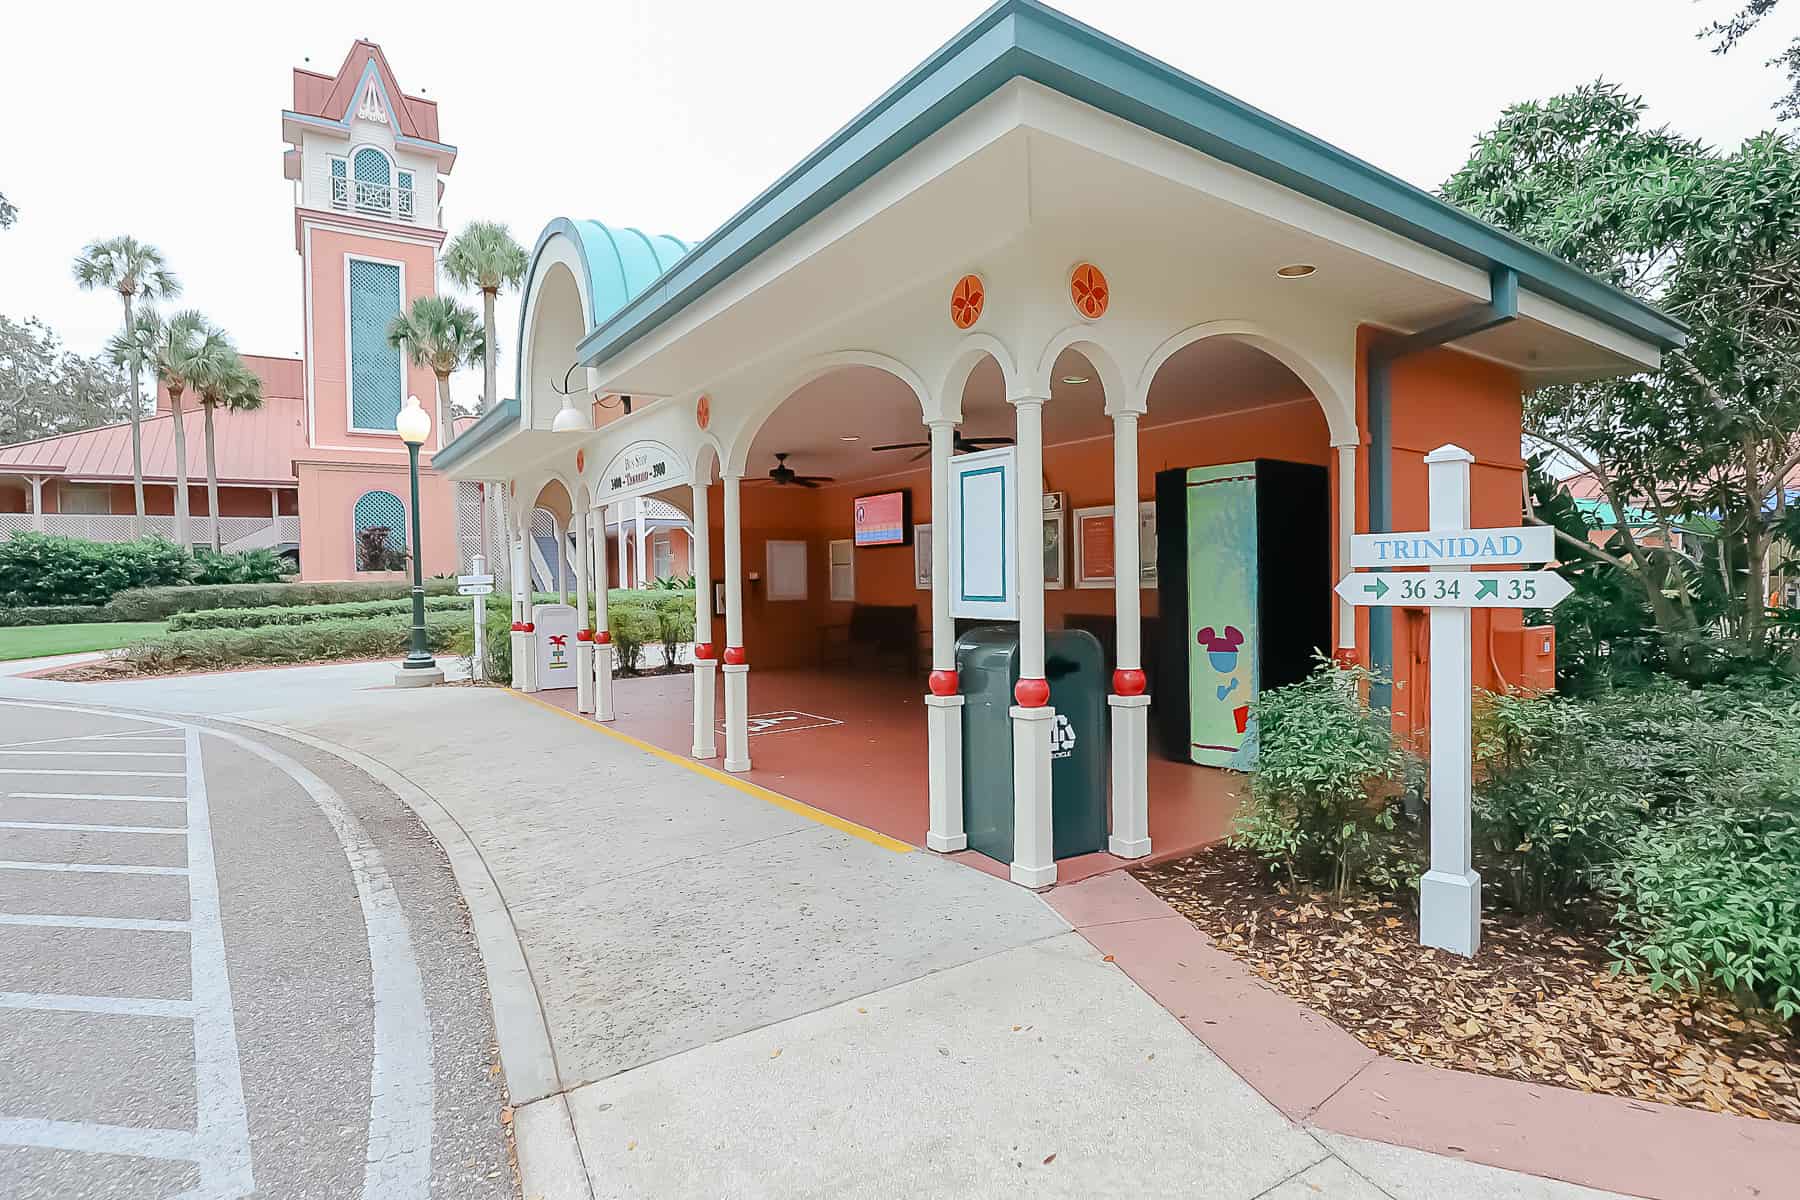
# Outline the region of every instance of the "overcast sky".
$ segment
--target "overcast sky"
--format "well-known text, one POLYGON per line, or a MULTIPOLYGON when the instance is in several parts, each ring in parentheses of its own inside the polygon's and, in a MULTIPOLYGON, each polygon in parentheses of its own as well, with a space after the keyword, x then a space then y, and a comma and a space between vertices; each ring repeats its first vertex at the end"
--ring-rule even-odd
MULTIPOLYGON (((298 355, 302 340, 299 264, 292 237, 293 186, 282 178, 279 112, 290 103, 290 67, 336 72, 355 36, 380 42, 404 90, 439 101, 442 137, 460 149, 444 202, 451 231, 473 218, 504 220, 527 248, 553 216, 591 217, 694 240, 706 234, 974 17, 985 6, 973 0, 696 2, 692 0, 398 4, 321 0, 277 10, 258 4, 102 4, 59 0, 8 4, 0 59, 0 190, 21 210, 18 224, 0 234, 0 314, 42 317, 76 350, 94 352, 118 326, 117 297, 78 292, 68 266, 86 240, 126 232, 161 247, 186 286, 184 300, 229 329, 245 352, 298 355)), ((1602 75, 1646 96, 1654 120, 1726 147, 1770 125, 1783 78, 1762 63, 1800 30, 1800 0, 1785 7, 1728 59, 1713 56, 1694 32, 1737 8, 1740 0, 1382 0, 1359 4, 1335 0, 1064 0, 1066 12, 1427 189, 1440 184, 1506 103, 1549 95, 1602 75)), ((505 356, 517 335, 517 304, 503 298, 499 326, 505 356)), ((455 384, 460 399, 475 395, 466 376, 455 384)))

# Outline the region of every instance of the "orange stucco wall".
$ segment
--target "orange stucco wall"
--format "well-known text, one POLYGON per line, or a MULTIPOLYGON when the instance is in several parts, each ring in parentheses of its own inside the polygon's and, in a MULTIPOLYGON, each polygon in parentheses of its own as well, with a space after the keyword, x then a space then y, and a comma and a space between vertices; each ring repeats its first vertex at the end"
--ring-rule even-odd
MULTIPOLYGON (((400 465, 303 462, 295 464, 300 478, 301 578, 312 581, 387 577, 380 573, 363 573, 356 570, 355 505, 364 492, 378 489, 393 493, 408 509, 408 542, 410 546, 410 507, 408 471, 404 461, 400 465)), ((421 562, 425 576, 450 573, 457 571, 453 481, 429 470, 420 471, 423 552, 421 562)))

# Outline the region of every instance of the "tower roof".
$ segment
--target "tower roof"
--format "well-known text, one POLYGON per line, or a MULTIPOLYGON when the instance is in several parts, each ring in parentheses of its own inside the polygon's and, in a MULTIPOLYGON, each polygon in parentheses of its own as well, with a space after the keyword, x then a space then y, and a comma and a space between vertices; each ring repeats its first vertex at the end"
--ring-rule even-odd
POLYGON ((352 120, 358 116, 392 124, 397 143, 437 156, 439 173, 448 175, 456 158, 456 147, 440 141, 437 102, 403 92, 379 44, 358 38, 335 74, 329 75, 303 68, 293 68, 293 107, 283 111, 283 138, 299 146, 301 130, 347 135, 352 120))

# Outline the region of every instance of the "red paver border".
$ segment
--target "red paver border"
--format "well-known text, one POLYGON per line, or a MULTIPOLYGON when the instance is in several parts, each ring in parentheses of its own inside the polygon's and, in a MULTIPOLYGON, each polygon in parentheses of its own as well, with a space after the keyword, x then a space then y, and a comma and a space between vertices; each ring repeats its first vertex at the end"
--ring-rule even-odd
POLYGON ((1339 1027, 1264 982, 1126 872, 1112 872, 1044 893, 1051 907, 1250 1084, 1298 1124, 1588 1186, 1662 1200, 1720 1197, 1771 1198, 1800 1192, 1800 1127, 1403 1062, 1373 1052, 1339 1027))

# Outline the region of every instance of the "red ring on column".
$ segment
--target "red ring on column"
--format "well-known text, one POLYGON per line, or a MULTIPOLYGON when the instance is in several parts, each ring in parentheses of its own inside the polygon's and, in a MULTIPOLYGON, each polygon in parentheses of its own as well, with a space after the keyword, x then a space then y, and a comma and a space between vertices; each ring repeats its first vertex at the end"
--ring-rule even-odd
POLYGON ((942 697, 957 695, 959 688, 959 680, 958 671, 951 669, 938 669, 930 672, 928 679, 928 688, 932 695, 942 697))
POLYGON ((1332 657, 1334 662, 1341 668, 1353 668, 1359 666, 1361 662, 1360 653, 1356 647, 1339 647, 1333 651, 1332 657))
POLYGON ((578 629, 576 634, 577 640, 581 642, 591 642, 594 638, 594 631, 588 628, 578 629))
POLYGON ((610 630, 600 630, 593 633, 593 640, 598 645, 610 645, 611 641, 610 630))
POLYGON ((1113 674, 1112 684, 1114 693, 1121 696, 1138 696, 1144 694, 1147 684, 1145 672, 1140 669, 1117 669, 1113 674))
POLYGON ((531 633, 535 632, 535 622, 524 622, 521 627, 521 632, 531 633))
POLYGON ((708 661, 714 658, 714 646, 710 643, 696 643, 694 647, 693 656, 696 661, 708 661))
POLYGON ((747 653, 745 648, 741 646, 732 646, 728 645, 725 649, 723 655, 723 662, 728 665, 747 665, 747 653))
POLYGON ((1044 707, 1048 704, 1050 692, 1047 680, 1042 678, 1021 678, 1016 683, 1014 689, 1015 700, 1021 707, 1032 708, 1044 707))
POLYGON ((523 632, 523 626, 521 622, 513 621, 510 626, 510 630, 515 633, 519 632, 523 632))

